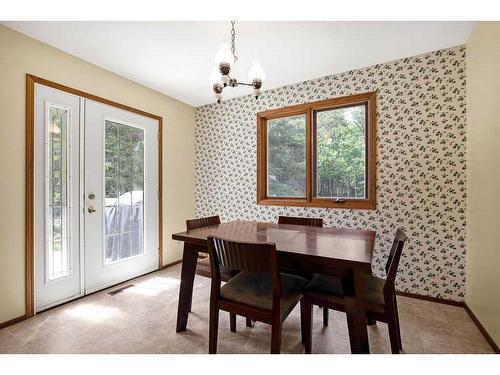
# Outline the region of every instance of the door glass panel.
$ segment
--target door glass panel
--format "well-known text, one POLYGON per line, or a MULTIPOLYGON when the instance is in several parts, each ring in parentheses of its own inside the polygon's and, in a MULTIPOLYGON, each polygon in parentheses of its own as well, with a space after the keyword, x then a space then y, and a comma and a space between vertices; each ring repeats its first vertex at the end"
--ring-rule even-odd
POLYGON ((144 252, 143 238, 144 228, 144 204, 143 200, 144 192, 144 130, 112 121, 106 119, 105 124, 105 198, 104 202, 105 208, 105 239, 104 256, 106 265, 145 253, 144 252))
POLYGON ((70 276, 69 252, 69 196, 69 174, 68 167, 69 163, 68 142, 69 138, 68 129, 68 120, 69 114, 67 109, 49 105, 47 120, 47 137, 46 152, 47 167, 46 182, 46 204, 47 214, 46 237, 46 260, 47 280, 52 281, 70 276))

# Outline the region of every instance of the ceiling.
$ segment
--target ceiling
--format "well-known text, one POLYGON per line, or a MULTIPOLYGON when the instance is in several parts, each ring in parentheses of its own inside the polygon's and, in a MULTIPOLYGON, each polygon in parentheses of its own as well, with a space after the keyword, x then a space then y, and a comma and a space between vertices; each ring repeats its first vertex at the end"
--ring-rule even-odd
MULTIPOLYGON (((475 26, 475 22, 236 22, 236 53, 238 61, 231 75, 241 81, 247 81, 247 74, 253 59, 259 59, 266 73, 263 90, 401 58, 420 54, 465 43, 475 26)), ((9 27, 64 51, 193 106, 204 105, 215 101, 209 80, 214 62, 214 56, 221 42, 230 42, 230 22, 183 22, 179 21, 151 22, 94 22, 3 22, 9 27)), ((227 98, 250 94, 250 88, 244 86, 236 88, 225 88, 223 96, 227 98)))

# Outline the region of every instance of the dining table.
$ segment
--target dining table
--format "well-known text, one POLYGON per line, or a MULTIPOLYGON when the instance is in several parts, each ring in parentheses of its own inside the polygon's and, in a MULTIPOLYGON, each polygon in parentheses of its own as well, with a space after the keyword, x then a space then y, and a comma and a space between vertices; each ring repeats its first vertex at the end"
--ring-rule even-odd
POLYGON ((193 285, 199 253, 208 253, 207 238, 213 236, 233 241, 250 242, 275 243, 280 267, 308 273, 319 273, 341 278, 344 285, 346 314, 351 349, 351 353, 369 353, 369 346, 366 311, 364 304, 363 278, 367 274, 371 274, 371 264, 376 232, 368 230, 333 228, 238 220, 173 234, 172 239, 184 242, 176 328, 177 332, 186 331, 191 308, 193 285))

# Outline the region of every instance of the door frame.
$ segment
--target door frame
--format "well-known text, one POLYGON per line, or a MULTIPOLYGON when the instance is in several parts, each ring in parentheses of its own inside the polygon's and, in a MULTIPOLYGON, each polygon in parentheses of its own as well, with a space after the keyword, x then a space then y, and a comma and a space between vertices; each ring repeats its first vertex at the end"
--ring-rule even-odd
POLYGON ((34 217, 34 176, 35 154, 34 150, 35 110, 35 85, 36 83, 101 103, 138 114, 158 121, 159 125, 158 134, 158 178, 159 188, 158 195, 159 245, 159 251, 158 270, 163 266, 163 211, 162 171, 163 117, 119 103, 76 89, 39 77, 30 74, 26 74, 26 102, 25 177, 25 260, 26 308, 26 313, 25 317, 28 318, 35 314, 35 306, 34 301, 35 297, 34 262, 34 230, 35 226, 34 217))

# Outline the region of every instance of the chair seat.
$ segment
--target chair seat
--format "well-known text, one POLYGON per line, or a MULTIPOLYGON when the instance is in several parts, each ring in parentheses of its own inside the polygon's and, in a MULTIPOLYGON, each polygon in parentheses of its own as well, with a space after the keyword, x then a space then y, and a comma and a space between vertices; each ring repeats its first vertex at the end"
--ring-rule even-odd
MULTIPOLYGON (((304 293, 316 298, 317 299, 322 299, 336 305, 342 305, 344 295, 346 294, 343 288, 342 279, 337 277, 316 274, 307 285, 304 291, 304 293)), ((383 313, 385 309, 384 295, 383 291, 385 280, 375 276, 369 275, 364 276, 364 287, 365 301, 367 310, 379 313, 383 313)))
MULTIPOLYGON (((198 260, 196 270, 196 274, 209 278, 211 278, 211 270, 210 261, 209 257, 207 257, 202 259, 198 260)), ((226 282, 238 274, 239 272, 238 270, 230 269, 220 265, 221 280, 226 282)))
POLYGON ((314 275, 313 273, 305 271, 295 269, 286 267, 280 267, 280 272, 283 273, 301 277, 308 280, 311 280, 314 275))
MULTIPOLYGON (((245 272, 241 272, 221 287, 220 293, 222 298, 267 310, 272 310, 273 297, 272 290, 272 282, 270 274, 245 272)), ((282 319, 286 317, 296 304, 302 297, 302 289, 307 284, 307 280, 299 276, 285 274, 281 274, 282 287, 283 295, 281 299, 280 307, 282 319)))

